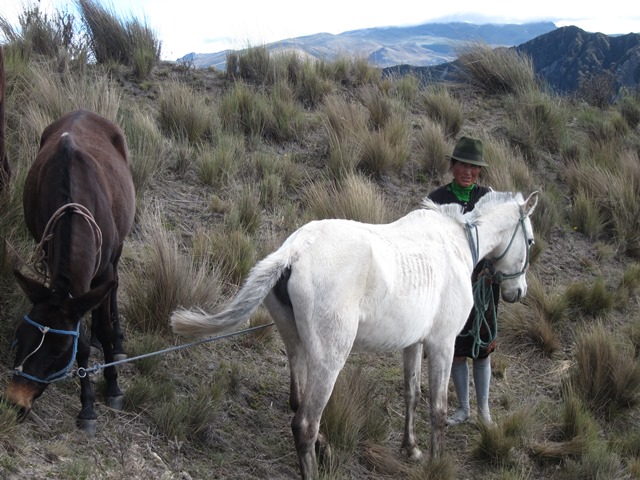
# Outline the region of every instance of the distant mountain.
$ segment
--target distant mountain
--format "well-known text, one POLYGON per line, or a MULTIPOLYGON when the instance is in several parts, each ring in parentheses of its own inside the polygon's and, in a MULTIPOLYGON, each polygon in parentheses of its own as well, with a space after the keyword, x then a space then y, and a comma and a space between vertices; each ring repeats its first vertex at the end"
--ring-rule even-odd
MULTIPOLYGON (((431 23, 407 27, 381 27, 348 31, 336 35, 325 33, 287 39, 265 45, 273 53, 295 51, 306 57, 329 60, 345 54, 367 58, 371 64, 382 68, 403 64, 418 66, 429 66, 450 62, 456 58, 455 49, 459 43, 469 41, 479 41, 495 47, 502 46, 509 47, 516 46, 556 29, 552 22, 543 22, 523 24, 485 24, 481 25, 461 22, 431 23)), ((215 53, 191 53, 177 60, 181 63, 189 62, 197 68, 213 67, 220 70, 224 70, 229 50, 215 53)))
MULTIPOLYGON (((531 58, 535 73, 558 93, 571 93, 577 90, 582 79, 595 74, 607 72, 612 74, 613 86, 616 91, 622 86, 635 90, 640 84, 640 34, 634 33, 617 36, 610 36, 599 33, 589 33, 573 25, 556 29, 516 46, 510 48, 527 55, 531 58)), ((456 60, 434 66, 426 66, 400 65, 384 69, 384 71, 402 74, 411 73, 420 77, 427 81, 454 81, 459 78, 459 62, 456 60)))
POLYGON ((599 33, 586 32, 575 26, 567 26, 540 36, 515 47, 517 51, 527 54, 532 60, 536 73, 560 93, 574 92, 579 86, 580 80, 586 75, 601 71, 610 71, 618 87, 627 87, 636 88, 640 80, 640 34, 634 33, 618 36, 610 36, 599 33))

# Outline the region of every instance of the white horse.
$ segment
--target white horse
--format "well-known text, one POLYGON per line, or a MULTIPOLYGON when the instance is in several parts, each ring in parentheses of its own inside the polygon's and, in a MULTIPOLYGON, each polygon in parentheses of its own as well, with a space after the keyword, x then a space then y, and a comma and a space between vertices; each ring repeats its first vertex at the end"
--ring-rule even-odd
POLYGON ((508 302, 519 301, 526 293, 525 273, 529 262, 529 251, 533 238, 530 216, 538 200, 538 192, 533 192, 525 202, 521 194, 490 192, 477 203, 473 211, 463 215, 457 205, 437 205, 425 198, 421 208, 390 224, 376 225, 337 219, 310 222, 293 233, 280 248, 263 259, 254 267, 237 295, 223 311, 215 315, 181 309, 172 313, 171 322, 174 332, 184 335, 209 335, 236 327, 246 322, 263 301, 271 315, 284 342, 290 365, 290 406, 295 413, 291 425, 303 480, 319 478, 315 449, 321 417, 337 378, 351 351, 380 352, 403 349, 406 413, 403 446, 410 458, 417 459, 422 456, 415 439, 415 411, 420 395, 422 347, 427 352, 431 422, 431 456, 439 456, 444 447, 444 433, 447 404, 447 384, 452 363, 455 338, 463 327, 473 305, 471 273, 479 258, 496 259, 492 266, 503 278, 501 289, 503 299, 508 302))

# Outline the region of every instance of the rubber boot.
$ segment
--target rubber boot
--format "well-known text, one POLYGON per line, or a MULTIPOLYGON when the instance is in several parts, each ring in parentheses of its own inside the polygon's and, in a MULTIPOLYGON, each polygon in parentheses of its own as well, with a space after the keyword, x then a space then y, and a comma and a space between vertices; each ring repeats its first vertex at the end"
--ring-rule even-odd
POLYGON ((453 381, 458 401, 458 407, 452 416, 446 419, 446 425, 457 425, 468 421, 470 413, 469 398, 469 380, 468 363, 465 357, 464 361, 458 361, 454 360, 452 364, 451 376, 453 381))
POLYGON ((479 420, 488 424, 492 424, 492 422, 489 406, 489 392, 491 376, 491 364, 490 357, 474 360, 473 365, 473 374, 477 400, 478 416, 479 420))

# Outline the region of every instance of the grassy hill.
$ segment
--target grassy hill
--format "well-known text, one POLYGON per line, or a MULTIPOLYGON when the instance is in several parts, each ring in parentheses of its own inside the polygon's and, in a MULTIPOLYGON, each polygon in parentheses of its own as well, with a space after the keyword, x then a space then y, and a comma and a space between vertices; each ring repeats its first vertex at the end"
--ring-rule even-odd
MULTIPOLYGON (((636 92, 621 92, 616 103, 598 109, 579 99, 554 96, 537 83, 526 57, 477 45, 460 55, 465 73, 456 83, 423 85, 411 76, 386 77, 364 61, 346 57, 330 62, 307 62, 293 55, 271 56, 264 47, 254 47, 231 59, 226 73, 186 69, 152 59, 147 65, 127 60, 90 63, 62 54, 40 55, 14 42, 5 47, 7 136, 13 176, 0 201, 0 311, 2 391, 11 376, 13 327, 29 306, 11 276, 14 266, 28 273, 34 246, 21 219, 22 182, 37 150, 40 133, 46 125, 68 110, 85 107, 121 124, 127 135, 138 199, 136 224, 125 246, 121 267, 120 301, 129 358, 188 342, 171 334, 167 318, 178 305, 216 309, 232 295, 253 264, 276 247, 298 227, 313 219, 339 217, 374 223, 389 222, 418 207, 426 193, 450 179, 446 157, 462 134, 482 138, 489 165, 480 181, 498 190, 543 192, 533 219, 536 243, 528 276, 529 292, 523 304, 500 306, 498 350, 494 353, 490 404, 496 427, 470 423, 446 430, 447 456, 439 461, 411 464, 400 452, 403 422, 401 354, 352 354, 324 415, 322 428, 332 443, 333 455, 322 466, 323 479, 574 478, 640 478, 640 317, 638 313, 640 278, 640 99, 636 92)), ((49 386, 26 422, 16 423, 12 407, 0 402, 0 477, 9 479, 44 478, 69 479, 287 479, 299 477, 290 426, 288 363, 277 331, 270 327, 129 363, 118 368, 126 402, 123 412, 110 410, 99 395, 97 436, 88 437, 74 426, 80 403, 76 379, 49 386)), ((429 430, 426 377, 416 426, 422 450, 428 452, 429 430)), ((253 327, 270 323, 269 316, 262 310, 250 320, 253 327)), ((96 375, 98 393, 104 381, 96 375)), ((456 404, 450 387, 450 409, 456 404)))

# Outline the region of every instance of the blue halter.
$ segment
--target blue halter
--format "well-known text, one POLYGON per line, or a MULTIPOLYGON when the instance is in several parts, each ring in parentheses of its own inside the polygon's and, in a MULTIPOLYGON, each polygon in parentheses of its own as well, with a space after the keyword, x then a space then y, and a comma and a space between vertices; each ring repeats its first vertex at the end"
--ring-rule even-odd
POLYGON ((29 318, 29 315, 24 315, 23 320, 37 328, 42 334, 42 338, 38 347, 23 360, 22 364, 15 368, 13 372, 14 374, 36 382, 49 384, 61 380, 65 379, 70 375, 70 371, 76 356, 78 344, 80 325, 79 321, 75 331, 71 330, 61 330, 48 327, 42 325, 29 318), (73 342, 73 349, 70 360, 67 366, 43 379, 38 378, 23 372, 23 368, 24 362, 42 346, 47 333, 52 333, 60 335, 70 335, 74 337, 73 342))

